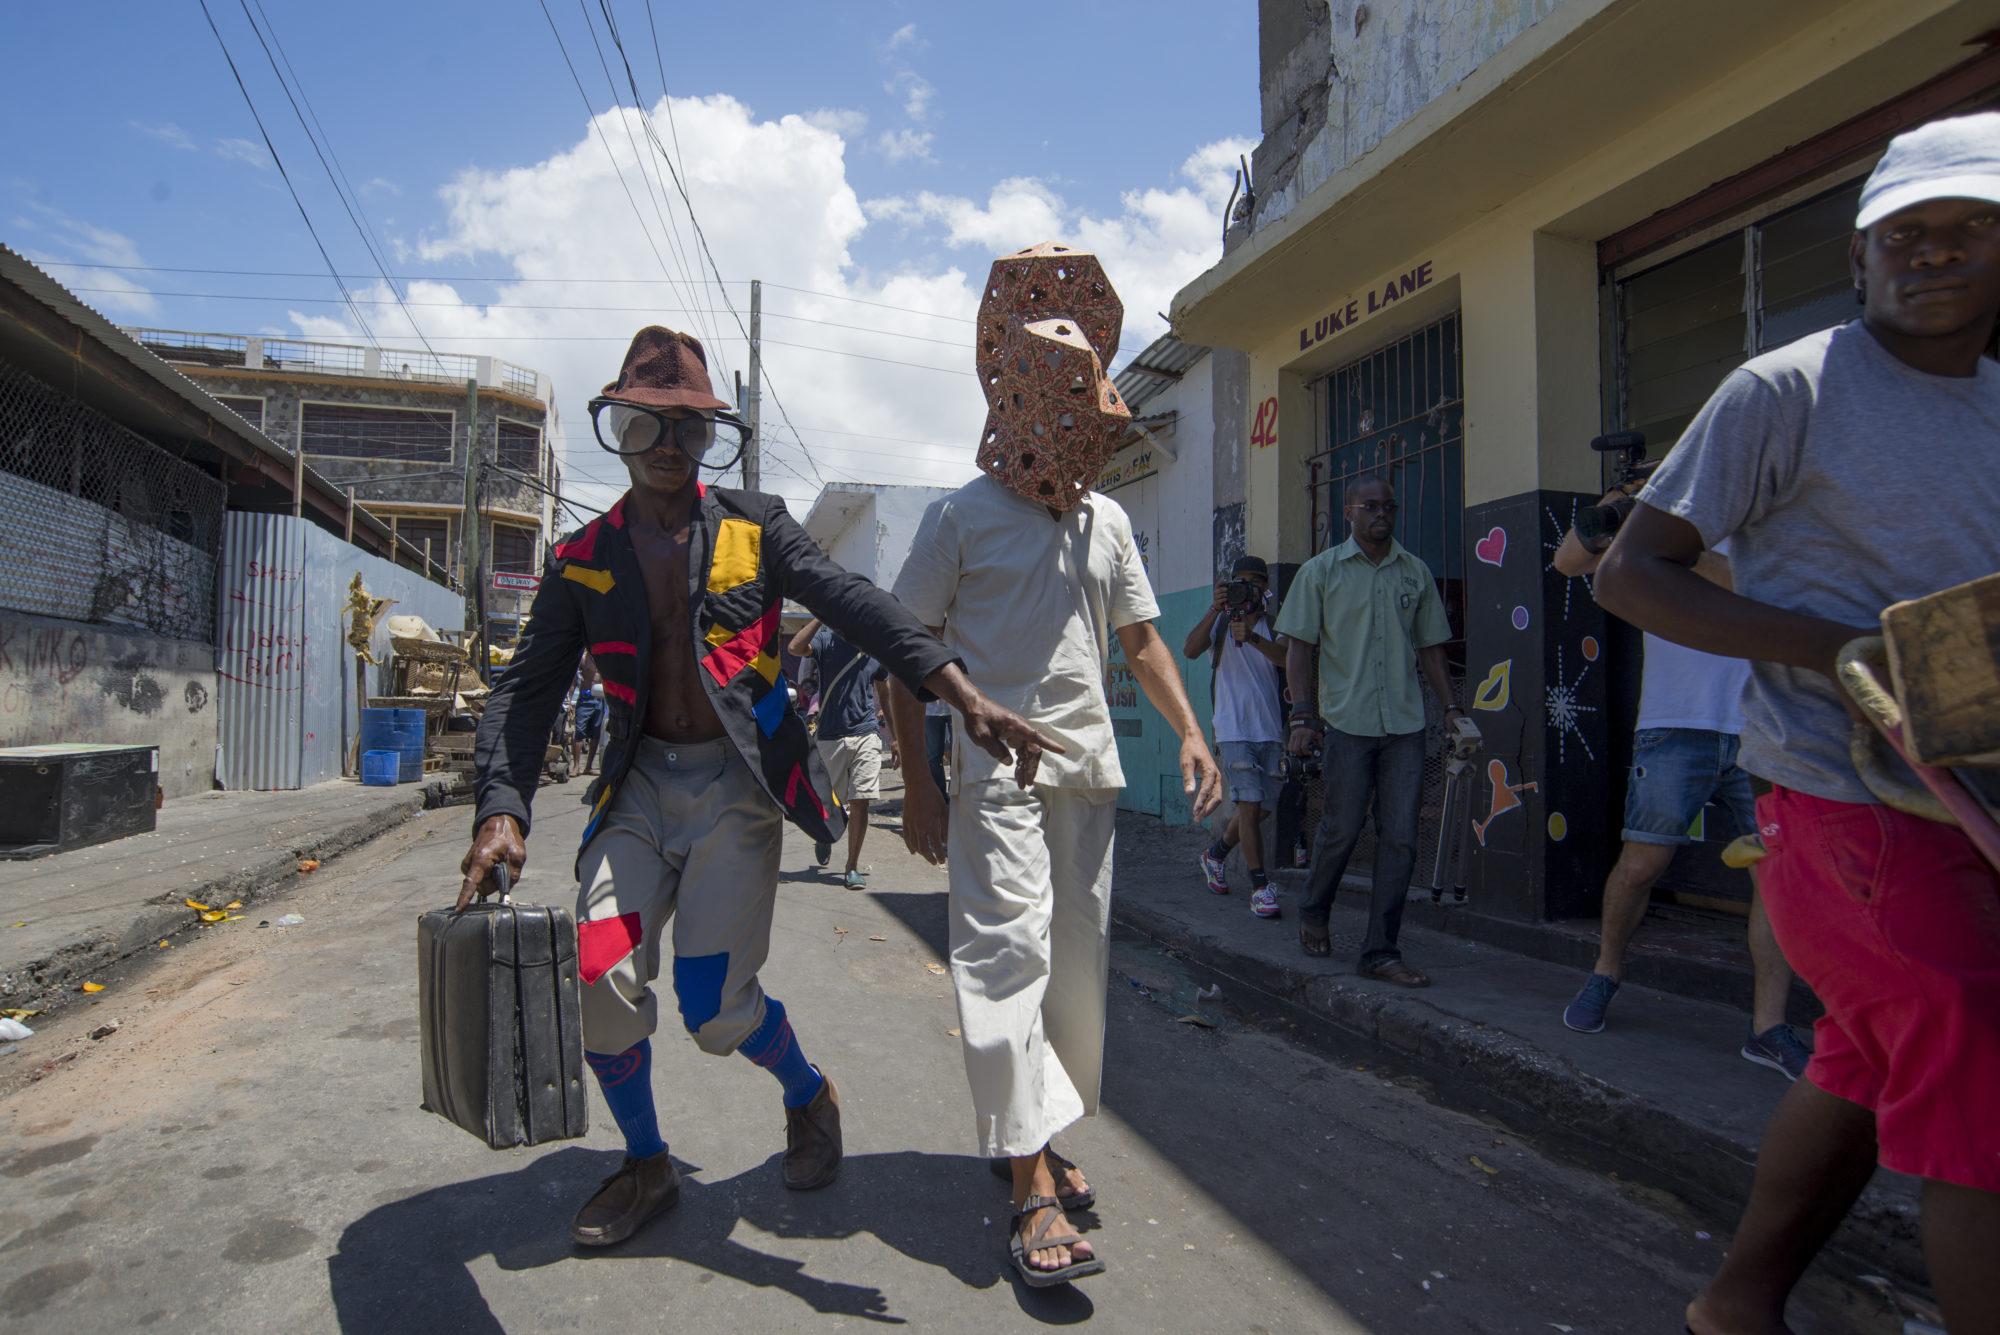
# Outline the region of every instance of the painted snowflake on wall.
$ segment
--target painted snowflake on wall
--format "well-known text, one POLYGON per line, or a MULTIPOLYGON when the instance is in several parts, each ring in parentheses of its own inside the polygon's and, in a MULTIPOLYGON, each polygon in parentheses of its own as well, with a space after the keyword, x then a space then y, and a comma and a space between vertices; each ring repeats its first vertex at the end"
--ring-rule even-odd
MULTIPOLYGON (((1570 520, 1566 525, 1551 507, 1544 507, 1554 534, 1553 538, 1545 538, 1543 546, 1549 557, 1544 569, 1554 570, 1553 558, 1564 538, 1574 526, 1579 502, 1572 496, 1570 520)), ((1564 593, 1563 618, 1566 625, 1570 615, 1574 588, 1580 577, 1589 595, 1594 599, 1594 584, 1592 575, 1565 578, 1563 587, 1564 593)))
POLYGON ((1582 705, 1579 701, 1580 688, 1592 665, 1586 660, 1573 683, 1567 680, 1564 668, 1563 647, 1558 644, 1552 683, 1546 687, 1545 713, 1547 724, 1558 731, 1558 763, 1566 763, 1567 738, 1574 733, 1585 755, 1594 760, 1594 756, 1582 729, 1583 715, 1598 712, 1597 707, 1582 705))

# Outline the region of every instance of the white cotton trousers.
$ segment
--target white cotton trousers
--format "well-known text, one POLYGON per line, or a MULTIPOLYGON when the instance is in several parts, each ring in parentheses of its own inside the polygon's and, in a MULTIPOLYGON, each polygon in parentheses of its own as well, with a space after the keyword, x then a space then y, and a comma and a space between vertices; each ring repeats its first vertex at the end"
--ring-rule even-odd
POLYGON ((988 1157, 1017 1157, 1037 1152, 1061 1129, 1098 1111, 1105 1021, 1112 855, 1118 790, 1036 787, 1020 791, 1009 777, 963 784, 951 801, 949 845, 950 957, 980 1152, 988 1157))

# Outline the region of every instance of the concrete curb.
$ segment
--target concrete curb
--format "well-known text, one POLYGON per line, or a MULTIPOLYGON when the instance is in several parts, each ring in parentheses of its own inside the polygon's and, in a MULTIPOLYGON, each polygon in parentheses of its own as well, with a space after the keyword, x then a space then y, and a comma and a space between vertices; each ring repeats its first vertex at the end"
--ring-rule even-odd
POLYGON ((296 864, 305 859, 329 860, 399 826, 423 810, 444 804, 457 776, 431 780, 397 796, 396 800, 295 844, 271 850, 241 868, 162 896, 124 924, 92 926, 76 939, 32 959, 0 966, 11 985, 5 1004, 50 1013, 79 998, 74 988, 84 980, 198 924, 200 915, 183 902, 189 898, 218 905, 239 900, 246 906, 301 875, 296 864))
MULTIPOLYGON (((1113 900, 1113 920, 1229 981, 1231 993, 1254 1009, 1303 1011, 1350 1037, 1387 1052, 1434 1083, 1454 1105, 1499 1111, 1508 1122, 1554 1143, 1569 1156, 1679 1195, 1719 1218, 1733 1221, 1748 1198, 1755 1167, 1755 1148, 1581 1070, 1569 1061, 1512 1034, 1449 1014, 1416 993, 1390 993, 1343 975, 1309 972, 1250 957, 1129 895, 1113 900)), ((1834 1248, 1862 1267, 1927 1284, 1916 1212, 1894 1193, 1872 1185, 1834 1240, 1834 1248)))

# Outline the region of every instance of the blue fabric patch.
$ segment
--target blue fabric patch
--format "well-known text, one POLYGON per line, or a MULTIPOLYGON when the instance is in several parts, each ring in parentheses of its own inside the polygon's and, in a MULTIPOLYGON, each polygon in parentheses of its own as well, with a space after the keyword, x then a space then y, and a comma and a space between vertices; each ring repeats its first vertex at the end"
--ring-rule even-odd
POLYGON ((675 957, 672 968, 673 983, 680 1013, 686 1030, 692 1034, 718 1015, 729 961, 728 952, 698 957, 675 957))
POLYGON ((784 716, 789 701, 788 684, 784 675, 780 672, 772 689, 753 706, 753 713, 766 737, 773 736, 784 716))

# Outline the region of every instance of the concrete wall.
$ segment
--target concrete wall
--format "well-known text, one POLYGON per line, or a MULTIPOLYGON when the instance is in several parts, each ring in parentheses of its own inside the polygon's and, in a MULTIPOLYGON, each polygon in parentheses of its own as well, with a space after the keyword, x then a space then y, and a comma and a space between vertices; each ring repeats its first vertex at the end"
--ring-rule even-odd
POLYGON ((1375 147, 1392 131, 1558 7, 1559 0, 1273 0, 1260 3, 1263 138, 1254 157, 1254 177, 1259 196, 1252 229, 1274 222, 1340 169, 1375 147))
POLYGON ((217 738, 216 677, 213 647, 203 643, 162 638, 119 628, 0 612, 0 746, 85 742, 158 746, 160 753, 159 783, 168 798, 209 790, 213 786, 217 738))
MULTIPOLYGON (((1206 724, 1210 708, 1210 672, 1207 658, 1186 661, 1179 652, 1187 634, 1213 600, 1214 554, 1211 539, 1216 504, 1214 408, 1215 378, 1205 358, 1186 369, 1182 379, 1144 404, 1141 413, 1149 417, 1172 409, 1178 414, 1172 431, 1158 444, 1142 440, 1115 455, 1100 488, 1127 511, 1161 614, 1156 626, 1172 652, 1198 717, 1206 724), (1119 481, 1134 471, 1145 474, 1130 482, 1119 481), (1170 446, 1179 458, 1166 456, 1170 446)), ((1141 693, 1115 638, 1108 687, 1126 786, 1120 805, 1184 824, 1190 815, 1179 777, 1177 736, 1141 693)))
POLYGON ((899 574, 926 508, 955 489, 897 484, 836 483, 826 487, 802 523, 834 562, 866 577, 881 587, 890 588, 899 574))

